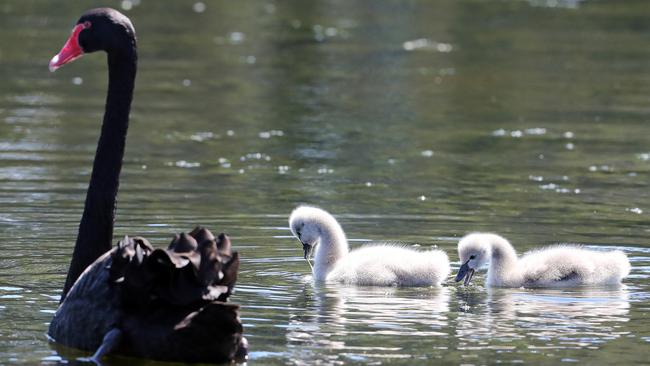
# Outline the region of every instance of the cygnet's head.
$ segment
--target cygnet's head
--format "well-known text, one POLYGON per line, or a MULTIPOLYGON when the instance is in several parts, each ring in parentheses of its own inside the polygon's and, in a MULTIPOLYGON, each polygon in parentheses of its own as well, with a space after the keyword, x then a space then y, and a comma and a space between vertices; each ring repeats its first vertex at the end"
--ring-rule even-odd
POLYGON ((315 247, 319 242, 322 235, 322 230, 327 221, 335 219, 327 212, 319 208, 308 206, 298 206, 291 214, 289 220, 290 229, 292 233, 303 245, 304 257, 307 260, 315 247))
POLYGON ((502 238, 496 234, 486 233, 472 233, 463 237, 458 244, 458 250, 461 266, 455 279, 456 283, 464 279, 464 285, 468 285, 477 269, 488 263, 491 255, 491 244, 497 237, 502 238))

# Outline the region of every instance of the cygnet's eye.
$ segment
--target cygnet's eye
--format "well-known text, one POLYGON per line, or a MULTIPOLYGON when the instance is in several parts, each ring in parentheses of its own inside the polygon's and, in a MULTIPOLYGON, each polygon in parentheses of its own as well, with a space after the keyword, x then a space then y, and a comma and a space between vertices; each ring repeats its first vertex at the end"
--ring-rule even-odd
POLYGON ((471 255, 470 257, 470 261, 471 260, 475 259, 475 255, 471 255))
POLYGON ((304 223, 301 223, 299 227, 297 227, 295 231, 297 236, 300 237, 301 235, 301 231, 304 227, 305 226, 304 223))

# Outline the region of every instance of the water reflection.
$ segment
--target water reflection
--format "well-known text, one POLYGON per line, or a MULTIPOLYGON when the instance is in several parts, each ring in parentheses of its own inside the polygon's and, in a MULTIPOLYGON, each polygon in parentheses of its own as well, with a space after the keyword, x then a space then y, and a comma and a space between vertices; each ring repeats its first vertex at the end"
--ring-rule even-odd
POLYGON ((478 348, 513 350, 519 346, 512 341, 525 338, 527 348, 559 349, 588 347, 621 337, 629 332, 616 330, 621 324, 629 321, 630 301, 627 287, 621 286, 613 288, 545 289, 528 290, 524 289, 474 288, 466 289, 460 288, 457 293, 459 309, 455 334, 459 341, 459 349, 470 350, 478 348))
MULTIPOLYGON (((283 365, 297 363, 394 363, 405 357, 404 364, 461 363, 490 363, 505 359, 530 363, 559 363, 567 355, 583 363, 645 363, 650 336, 648 314, 650 263, 647 184, 650 171, 647 131, 648 14, 646 2, 560 0, 337 2, 287 0, 272 2, 164 2, 116 0, 136 23, 140 37, 141 63, 120 192, 115 236, 139 233, 163 244, 168 234, 202 223, 230 232, 243 258, 237 294, 252 350, 252 363, 283 365), (350 235, 439 245, 454 257, 458 237, 469 231, 497 230, 521 244, 522 253, 536 244, 567 240, 626 249, 634 266, 625 289, 604 292, 461 289, 357 289, 306 286, 298 277, 307 271, 293 240, 273 240, 277 232, 263 228, 286 226, 286 213, 302 202, 312 202, 342 213, 350 235), (583 347, 578 351, 548 354, 564 346, 583 347), (589 350, 607 339, 604 353, 589 350), (466 354, 489 362, 460 359, 466 354)), ((71 17, 89 5, 87 1, 46 2, 7 0, 0 5, 2 76, 0 106, 0 235, 6 239, 0 246, 0 363, 56 362, 58 353, 48 347, 44 335, 62 285, 83 206, 106 91, 105 58, 93 56, 53 77, 46 69, 47 56, 69 32, 71 17)))
POLYGON ((294 302, 297 311, 290 313, 286 336, 288 351, 294 360, 311 360, 315 359, 328 360, 366 360, 373 357, 406 358, 412 357, 411 353, 401 346, 391 344, 403 337, 444 337, 449 321, 449 310, 450 290, 446 288, 428 288, 410 289, 387 287, 359 287, 313 284, 308 282, 294 302), (386 338, 386 343, 377 341, 386 338))

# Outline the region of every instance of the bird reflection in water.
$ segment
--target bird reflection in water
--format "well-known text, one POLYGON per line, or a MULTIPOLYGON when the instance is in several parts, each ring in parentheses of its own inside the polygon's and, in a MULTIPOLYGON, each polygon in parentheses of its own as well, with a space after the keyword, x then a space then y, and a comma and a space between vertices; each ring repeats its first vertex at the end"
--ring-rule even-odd
POLYGON ((448 327, 450 291, 447 287, 414 288, 341 286, 329 284, 323 285, 306 283, 301 294, 294 300, 292 307, 300 310, 290 314, 288 327, 286 335, 288 350, 294 359, 332 361, 366 360, 370 357, 410 357, 409 351, 400 346, 404 337, 413 337, 415 342, 423 337, 441 337, 449 336, 442 330, 448 327), (377 337, 383 337, 380 343, 377 337))
POLYGON ((623 285, 601 288, 541 289, 536 290, 504 288, 476 288, 465 290, 459 289, 456 294, 460 310, 455 328, 458 349, 468 351, 480 349, 495 349, 501 352, 513 352, 517 347, 553 349, 581 348, 593 346, 623 336, 627 332, 617 331, 617 324, 628 322, 630 306, 628 289, 623 285), (526 341, 518 345, 514 341, 518 339, 526 341))

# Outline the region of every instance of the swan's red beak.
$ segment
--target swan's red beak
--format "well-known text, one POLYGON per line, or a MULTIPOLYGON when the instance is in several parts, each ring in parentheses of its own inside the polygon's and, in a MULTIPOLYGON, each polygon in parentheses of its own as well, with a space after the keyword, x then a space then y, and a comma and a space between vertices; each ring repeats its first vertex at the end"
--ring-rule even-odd
POLYGON ((84 52, 79 43, 78 37, 81 31, 90 26, 86 23, 81 23, 83 24, 78 24, 73 28, 71 36, 68 39, 59 53, 52 58, 49 64, 49 69, 52 73, 57 69, 65 64, 70 62, 82 56, 84 52))

